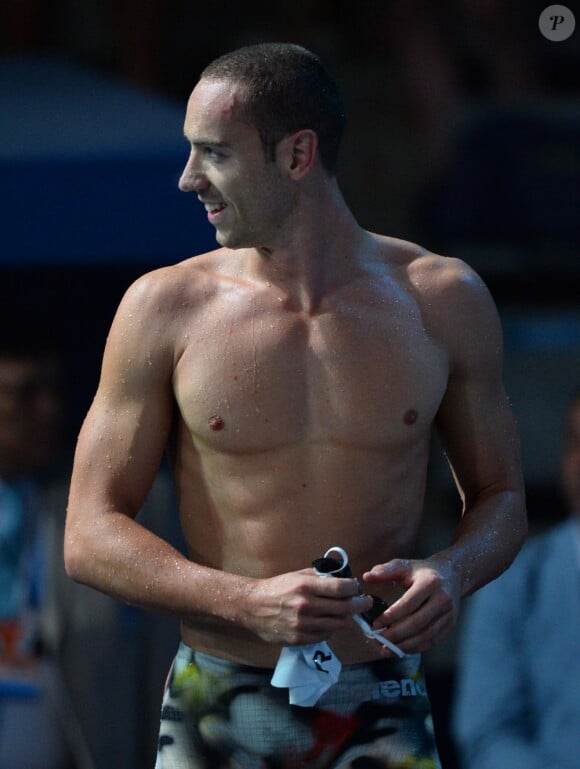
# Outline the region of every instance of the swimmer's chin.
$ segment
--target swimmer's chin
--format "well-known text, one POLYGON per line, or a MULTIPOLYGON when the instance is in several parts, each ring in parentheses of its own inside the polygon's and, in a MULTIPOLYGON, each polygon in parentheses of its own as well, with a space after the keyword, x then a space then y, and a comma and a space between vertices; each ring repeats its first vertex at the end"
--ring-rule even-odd
POLYGON ((262 257, 270 258, 274 252, 274 248, 244 239, 236 239, 235 237, 226 235, 216 230, 216 241, 223 247, 231 250, 254 249, 259 252, 262 257))
POLYGON ((218 230, 216 230, 216 242, 223 247, 233 250, 237 250, 245 248, 258 248, 256 245, 251 243, 244 239, 237 238, 234 236, 222 233, 218 230))

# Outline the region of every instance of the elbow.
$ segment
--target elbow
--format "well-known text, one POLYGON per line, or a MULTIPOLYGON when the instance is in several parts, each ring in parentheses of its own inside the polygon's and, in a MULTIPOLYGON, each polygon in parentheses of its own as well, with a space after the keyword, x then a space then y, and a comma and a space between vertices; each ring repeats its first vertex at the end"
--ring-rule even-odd
POLYGON ((73 580, 78 582, 82 582, 82 558, 81 558, 77 548, 65 541, 64 550, 64 565, 67 576, 73 580))
POLYGON ((525 493, 523 490, 513 491, 514 499, 514 507, 515 511, 514 520, 514 528, 517 550, 518 553, 527 538, 528 532, 528 517, 526 503, 525 493))
POLYGON ((63 554, 65 571, 68 577, 77 582, 85 583, 87 580, 86 568, 88 561, 88 554, 80 536, 71 533, 67 530, 65 533, 63 554))
POLYGON ((522 546, 527 538, 528 532, 528 523, 527 512, 524 507, 524 513, 523 518, 519 532, 520 536, 518 551, 522 546))
POLYGON ((526 540, 528 533, 528 519, 524 492, 519 490, 511 490, 506 492, 505 507, 499 508, 504 510, 503 515, 507 515, 505 519, 506 526, 497 527, 506 533, 502 538, 506 546, 505 548, 506 560, 502 571, 509 567, 516 558, 526 540))

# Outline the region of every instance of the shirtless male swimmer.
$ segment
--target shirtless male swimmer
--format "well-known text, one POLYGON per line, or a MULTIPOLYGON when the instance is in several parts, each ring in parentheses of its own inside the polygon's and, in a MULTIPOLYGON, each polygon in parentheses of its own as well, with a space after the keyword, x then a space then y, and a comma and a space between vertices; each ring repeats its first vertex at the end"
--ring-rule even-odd
POLYGON ((429 253, 416 245, 361 230, 342 198, 334 171, 345 116, 339 92, 315 55, 294 45, 264 44, 237 50, 209 64, 189 98, 183 132, 192 149, 179 185, 204 203, 222 248, 146 274, 129 288, 119 307, 107 341, 99 387, 80 434, 71 485, 65 543, 66 566, 71 577, 132 604, 180 616, 183 637, 164 696, 157 769, 408 767, 438 767, 419 655, 445 636, 456 620, 461 598, 498 576, 514 558, 526 534, 526 517, 516 428, 501 381, 502 338, 496 308, 481 280, 463 262, 429 253), (439 431, 463 501, 463 513, 450 546, 426 559, 413 558, 422 515, 430 440, 434 428, 439 431), (288 690, 269 685, 282 647, 317 644, 326 641, 343 665, 339 680, 311 708, 288 704, 288 690), (154 535, 135 520, 167 448, 172 464, 188 558, 154 535), (351 616, 370 609, 369 590, 391 603, 374 624, 408 655, 402 659, 363 634, 351 616), (353 579, 319 578, 309 564, 335 544, 348 550, 353 579))

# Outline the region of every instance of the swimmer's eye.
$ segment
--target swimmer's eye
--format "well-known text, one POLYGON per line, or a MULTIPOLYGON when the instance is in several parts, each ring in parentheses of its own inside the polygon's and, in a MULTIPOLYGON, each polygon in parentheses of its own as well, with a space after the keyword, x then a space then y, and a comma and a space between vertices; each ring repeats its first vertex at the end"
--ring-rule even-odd
POLYGON ((210 146, 203 146, 203 152, 204 156, 209 158, 212 160, 221 160, 225 158, 225 153, 210 146))

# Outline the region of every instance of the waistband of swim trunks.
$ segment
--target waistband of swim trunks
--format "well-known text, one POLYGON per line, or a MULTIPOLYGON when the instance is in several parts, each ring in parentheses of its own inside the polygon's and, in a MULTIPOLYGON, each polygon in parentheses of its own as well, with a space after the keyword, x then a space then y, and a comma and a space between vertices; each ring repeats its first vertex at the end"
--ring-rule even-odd
MULTIPOLYGON (((370 669, 381 679, 397 675, 411 676, 421 671, 422 660, 420 654, 406 656, 404 659, 393 658, 343 665, 340 677, 344 680, 351 674, 355 678, 361 670, 370 669)), ((181 641, 177 653, 177 658, 183 663, 193 663, 204 669, 212 670, 217 673, 253 672, 258 674, 273 675, 273 669, 254 666, 233 661, 194 649, 181 641)))

